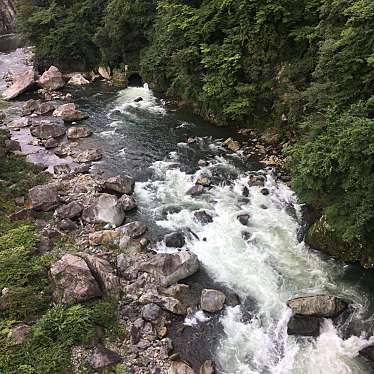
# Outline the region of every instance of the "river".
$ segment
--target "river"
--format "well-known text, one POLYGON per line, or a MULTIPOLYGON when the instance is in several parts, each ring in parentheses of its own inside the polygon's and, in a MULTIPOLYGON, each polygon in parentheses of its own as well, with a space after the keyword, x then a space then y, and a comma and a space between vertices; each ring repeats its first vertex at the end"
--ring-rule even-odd
MULTIPOLYGON (((196 235, 187 240, 186 247, 197 255, 203 267, 205 275, 204 282, 221 285, 240 296, 241 306, 227 308, 216 318, 199 313, 185 321, 191 335, 199 336, 209 331, 216 336, 202 337, 212 345, 203 348, 215 358, 221 374, 362 374, 372 372, 372 367, 357 353, 369 343, 373 324, 374 279, 372 271, 365 271, 357 266, 343 264, 314 251, 297 239, 302 223, 301 206, 292 190, 274 177, 272 171, 238 153, 228 152, 222 141, 233 134, 230 129, 211 126, 187 111, 166 111, 161 100, 146 86, 123 89, 100 82, 85 87, 71 90, 79 107, 91 114, 87 125, 94 131, 94 136, 82 141, 81 147, 100 147, 105 157, 94 166, 109 173, 129 173, 137 179, 136 195, 139 205, 137 216, 146 221, 157 244, 155 248, 159 251, 167 251, 161 239, 163 232, 191 229, 196 235), (352 301, 350 319, 335 325, 328 319, 324 323, 320 335, 317 339, 287 336, 287 328, 290 312, 285 303, 293 296, 329 293, 352 301), (214 183, 214 187, 197 199, 185 194, 198 176, 208 176, 214 183), (265 176, 269 195, 263 195, 260 188, 247 186, 248 177, 253 171, 265 176), (212 215, 214 221, 204 226, 194 220, 194 212, 202 208, 212 215), (241 213, 250 214, 249 226, 241 225, 236 218, 241 213), (207 166, 198 167, 200 158, 209 162, 207 166), (242 196, 245 186, 249 192, 248 196, 242 196), (134 102, 136 97, 142 97, 144 101, 134 102), (220 326, 208 329, 209 323, 220 326), (186 142, 191 137, 195 142, 186 142)), ((0 53, 0 74, 14 67, 18 69, 23 56, 23 50, 7 49, 0 53)), ((199 355, 198 348, 187 341, 185 351, 190 356, 199 355)))

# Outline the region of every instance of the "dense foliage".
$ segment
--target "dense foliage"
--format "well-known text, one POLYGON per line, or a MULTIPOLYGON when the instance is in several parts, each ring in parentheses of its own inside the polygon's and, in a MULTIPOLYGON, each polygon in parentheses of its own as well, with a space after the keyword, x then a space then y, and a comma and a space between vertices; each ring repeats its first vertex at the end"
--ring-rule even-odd
POLYGON ((53 0, 18 0, 19 28, 22 34, 36 45, 37 57, 48 61, 75 60, 83 61, 89 66, 104 63, 112 66, 129 65, 132 71, 138 70, 146 80, 168 94, 197 104, 203 114, 219 123, 234 123, 246 126, 276 126, 281 133, 286 125, 298 133, 299 141, 290 152, 290 169, 293 175, 293 186, 304 200, 313 203, 325 212, 340 236, 346 240, 370 240, 373 236, 373 167, 374 63, 374 2, 370 0, 205 0, 79 0, 72 2, 53 0))

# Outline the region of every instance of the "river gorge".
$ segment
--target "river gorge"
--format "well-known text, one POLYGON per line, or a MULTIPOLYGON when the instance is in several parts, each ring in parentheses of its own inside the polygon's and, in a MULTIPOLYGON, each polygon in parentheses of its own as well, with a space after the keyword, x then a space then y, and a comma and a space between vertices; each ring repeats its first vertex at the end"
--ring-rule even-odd
MULTIPOLYGON (((152 250, 157 253, 173 253, 179 251, 165 245, 164 234, 183 231, 185 239, 182 247, 197 256, 201 268, 198 273, 187 279, 186 283, 198 294, 205 288, 222 290, 226 295, 233 294, 241 301, 236 305, 227 305, 218 313, 203 312, 196 304, 185 316, 173 316, 169 330, 174 343, 174 351, 197 370, 206 359, 215 361, 217 372, 223 374, 360 374, 373 373, 371 363, 359 355, 360 351, 373 343, 374 279, 372 270, 365 270, 357 265, 344 264, 308 247, 301 236, 304 223, 303 208, 294 192, 278 176, 273 169, 241 151, 232 151, 225 146, 225 140, 231 137, 241 142, 240 136, 230 128, 213 126, 187 110, 169 110, 164 99, 150 90, 148 86, 123 88, 101 80, 83 86, 70 86, 63 91, 70 94, 78 108, 90 116, 82 123, 93 132, 93 136, 79 140, 79 149, 100 149, 103 155, 102 159, 94 163, 91 171, 110 176, 123 174, 132 176, 136 181, 134 196, 139 208, 128 218, 146 223, 152 250), (343 318, 324 319, 318 337, 291 336, 286 332, 291 313, 286 302, 292 298, 322 294, 334 295, 349 302, 349 314, 343 318), (198 197, 185 193, 195 186, 195 181, 205 179, 210 181, 198 197), (262 177, 263 185, 251 184, 247 181, 253 175, 262 177), (196 212, 205 212, 205 220, 197 220, 196 212), (244 223, 237 217, 244 217, 244 223)), ((28 127, 12 132, 12 138, 19 141, 29 160, 50 167, 75 161, 58 157, 52 151, 28 142, 32 139, 28 127)), ((23 70, 30 53, 27 49, 18 49, 9 40, 0 39, 0 77, 9 72, 16 74, 23 70)), ((12 101, 3 109, 10 120, 18 117, 23 102, 35 96, 29 93, 21 100, 12 101)), ((62 104, 61 98, 52 99, 53 104, 62 104)), ((7 83, 0 79, 0 90, 4 89, 7 83)))

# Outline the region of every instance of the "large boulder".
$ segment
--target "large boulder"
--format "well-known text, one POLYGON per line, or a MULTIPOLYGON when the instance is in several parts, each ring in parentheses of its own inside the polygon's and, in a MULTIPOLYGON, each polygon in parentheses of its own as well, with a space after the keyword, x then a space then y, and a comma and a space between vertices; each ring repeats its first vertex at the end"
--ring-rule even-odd
POLYGON ((328 295, 314 295, 316 296, 311 296, 296 298, 288 301, 287 305, 292 311, 293 315, 297 315, 317 317, 328 318, 334 318, 338 316, 342 313, 347 309, 348 305, 345 301, 337 297, 328 295))
POLYGON ((35 137, 39 139, 43 139, 45 140, 51 138, 57 138, 62 136, 65 135, 66 131, 65 127, 62 126, 48 121, 42 121, 38 123, 33 125, 30 129, 31 134, 35 137))
POLYGON ((125 218, 125 212, 122 206, 116 196, 108 194, 100 194, 94 202, 88 208, 84 209, 83 214, 83 219, 90 223, 97 223, 101 222, 110 224, 118 227, 122 224, 125 218))
POLYGON ((176 362, 172 362, 170 367, 168 371, 168 374, 196 374, 194 370, 184 362, 182 361, 174 361, 176 362))
POLYGON ((65 82, 62 74, 59 70, 59 69, 53 66, 51 66, 48 70, 43 73, 38 82, 39 85, 43 88, 51 91, 60 89, 64 87, 65 86, 65 82))
POLYGON ((7 123, 7 127, 11 129, 18 129, 27 127, 32 125, 32 121, 31 118, 26 117, 22 117, 17 119, 10 121, 12 122, 7 123))
POLYGON ((107 368, 113 366, 122 362, 122 359, 120 355, 115 352, 108 349, 102 346, 99 346, 95 348, 94 352, 90 358, 89 359, 89 363, 91 367, 95 370, 98 370, 107 368))
POLYGON ((132 177, 124 175, 121 176, 117 175, 119 176, 112 177, 107 179, 104 183, 104 188, 106 192, 111 193, 123 195, 124 194, 131 195, 134 191, 135 181, 132 177))
POLYGON ((225 294, 220 291, 211 289, 204 289, 203 291, 202 289, 201 300, 201 309, 208 312, 213 313, 217 312, 223 309, 226 298, 225 294))
POLYGON ((9 100, 13 99, 17 97, 23 93, 34 88, 36 84, 36 73, 31 69, 19 74, 14 76, 14 83, 7 89, 3 93, 3 97, 5 100, 9 100))
POLYGON ((27 208, 39 211, 49 211, 55 208, 59 205, 60 201, 58 194, 54 187, 47 185, 40 185, 33 188, 29 190, 26 205, 27 208))
POLYGON ((66 254, 52 266, 49 273, 54 289, 54 300, 58 303, 68 304, 76 302, 82 302, 96 298, 101 297, 103 293, 84 259, 78 256, 70 254, 66 254))
POLYGON ((163 286, 169 286, 196 273, 199 269, 199 262, 197 256, 190 252, 185 251, 174 253, 161 253, 157 254, 148 262, 144 263, 142 267, 144 271, 159 277, 163 286))
POLYGON ((85 127, 70 127, 67 131, 67 138, 70 139, 77 139, 84 138, 88 137, 92 135, 92 131, 89 129, 85 127))
POLYGON ((84 259, 90 270, 92 274, 98 283, 102 291, 104 296, 115 298, 119 298, 120 294, 120 280, 115 274, 112 267, 108 261, 98 256, 93 256, 82 252, 77 254, 80 257, 84 259))
POLYGON ((302 297, 289 300, 287 304, 291 311, 293 312, 288 324, 288 335, 314 336, 315 337, 319 335, 321 323, 324 318, 335 318, 342 314, 348 307, 347 303, 341 299, 334 296, 326 295, 316 295, 314 296, 302 297))
POLYGON ((53 113, 53 115, 57 117, 61 117, 65 122, 75 122, 83 120, 88 118, 89 117, 87 113, 82 112, 76 109, 76 107, 74 103, 67 103, 69 104, 64 104, 58 107, 53 113))
POLYGON ((74 160, 79 163, 86 163, 95 161, 99 161, 102 157, 102 154, 100 150, 96 149, 89 149, 79 153, 74 156, 74 160))

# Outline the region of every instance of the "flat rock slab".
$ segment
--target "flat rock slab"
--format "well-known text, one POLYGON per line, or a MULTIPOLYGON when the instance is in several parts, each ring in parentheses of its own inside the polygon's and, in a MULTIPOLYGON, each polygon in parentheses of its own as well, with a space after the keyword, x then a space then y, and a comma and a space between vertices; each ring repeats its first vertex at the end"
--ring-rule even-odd
POLYGON ((26 71, 15 76, 15 79, 13 84, 7 89, 3 92, 3 98, 6 100, 10 100, 15 98, 27 91, 33 89, 36 83, 36 76, 35 72, 31 69, 27 71, 26 71))
POLYGON ((32 121, 31 118, 26 117, 22 117, 12 121, 7 124, 7 127, 11 129, 19 129, 27 127, 32 125, 32 121))
POLYGON ((46 121, 41 122, 33 125, 30 130, 31 134, 36 138, 46 140, 50 138, 57 138, 62 136, 65 135, 66 131, 65 127, 62 126, 57 124, 46 121))

